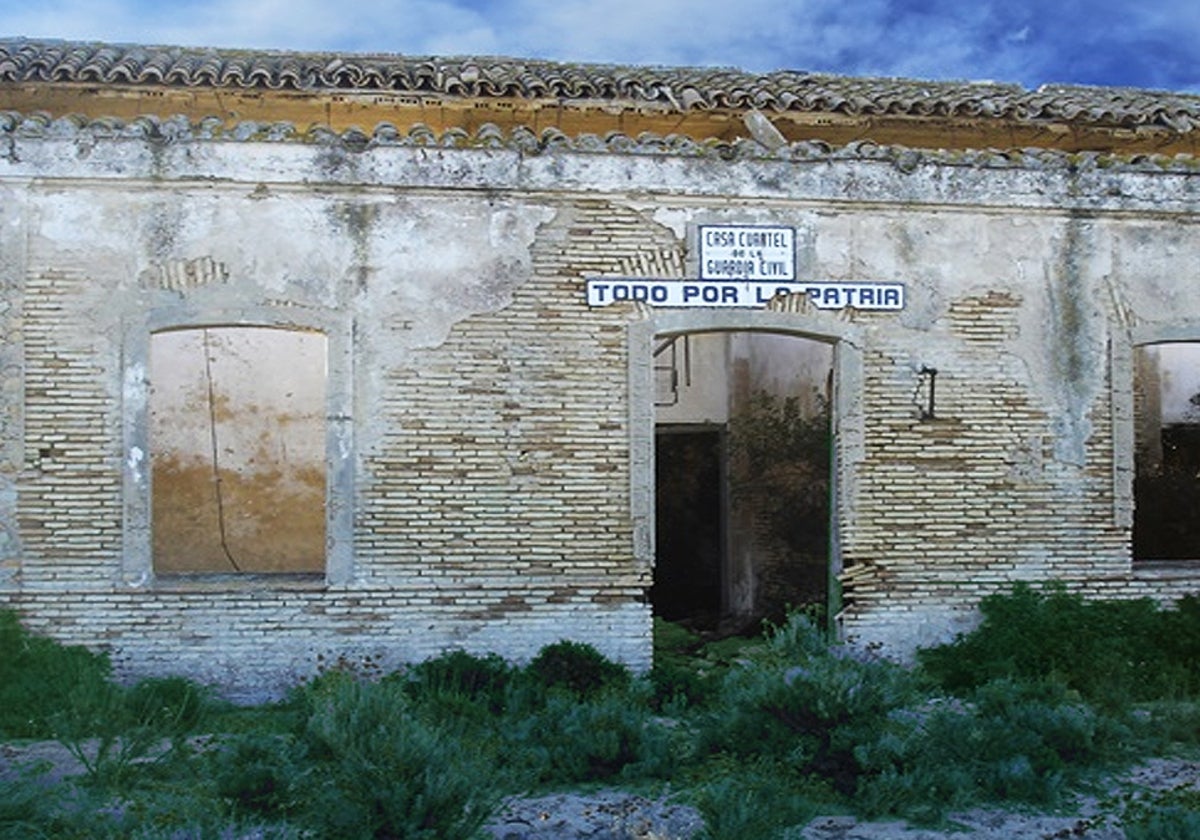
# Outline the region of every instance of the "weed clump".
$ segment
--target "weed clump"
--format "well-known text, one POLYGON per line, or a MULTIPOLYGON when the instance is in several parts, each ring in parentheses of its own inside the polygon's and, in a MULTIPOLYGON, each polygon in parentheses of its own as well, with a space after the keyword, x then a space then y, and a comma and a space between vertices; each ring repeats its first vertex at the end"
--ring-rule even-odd
POLYGON ((655 617, 654 622, 654 662, 648 677, 653 692, 652 705, 656 711, 678 713, 701 710, 716 702, 719 694, 721 682, 731 663, 739 657, 744 649, 761 640, 737 636, 707 642, 699 635, 678 624, 655 617))
POLYGON ((301 812, 303 824, 317 828, 320 836, 414 838, 455 840, 472 836, 482 825, 498 800, 489 770, 465 744, 434 725, 419 719, 401 686, 346 678, 329 681, 306 698, 308 713, 300 734, 311 771, 305 774, 305 797, 301 812))
POLYGON ((918 652, 921 666, 945 689, 962 694, 996 679, 1058 680, 1088 701, 1114 711, 1136 702, 1195 696, 1200 689, 1200 599, 1185 597, 1174 610, 1162 610, 1151 600, 1095 601, 1067 592, 1061 584, 1051 584, 1039 590, 1023 583, 1007 593, 988 596, 981 601, 982 622, 976 630, 949 644, 918 652))
POLYGON ((568 641, 562 641, 545 646, 528 665, 528 673, 548 690, 562 690, 579 699, 591 698, 606 690, 624 688, 630 683, 630 675, 627 668, 606 658, 590 644, 568 641))
POLYGON ((1127 840, 1192 840, 1200 835, 1200 791, 1185 785, 1172 789, 1151 793, 1145 793, 1127 797, 1120 818, 1127 840))
POLYGON ((706 829, 702 837, 711 840, 727 838, 800 838, 799 829, 818 815, 840 812, 845 809, 827 783, 821 777, 800 774, 774 760, 765 759, 731 762, 725 759, 715 761, 708 779, 696 789, 692 799, 704 817, 706 829))
POLYGON ((30 633, 23 627, 14 611, 0 609, 0 736, 8 738, 47 738, 55 736, 50 721, 56 716, 66 713, 82 698, 104 694, 110 687, 111 668, 107 657, 78 646, 66 646, 30 633))
POLYGON ((76 686, 68 697, 65 707, 49 716, 48 723, 54 738, 64 745, 83 767, 89 782, 96 786, 120 790, 148 764, 169 762, 188 749, 187 737, 202 728, 213 704, 208 690, 182 677, 146 678, 128 689, 110 682, 91 687, 76 686))

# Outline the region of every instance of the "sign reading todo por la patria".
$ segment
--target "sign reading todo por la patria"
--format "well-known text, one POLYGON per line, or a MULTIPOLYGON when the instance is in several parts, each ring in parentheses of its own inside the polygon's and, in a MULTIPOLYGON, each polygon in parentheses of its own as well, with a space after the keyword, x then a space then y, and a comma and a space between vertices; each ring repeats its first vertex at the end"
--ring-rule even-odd
POLYGON ((587 303, 594 307, 632 301, 668 308, 744 308, 765 307, 776 295, 805 294, 817 309, 903 310, 904 306, 904 285, 891 283, 829 282, 763 283, 698 281, 694 280, 653 280, 633 278, 588 278, 587 283, 587 303))
POLYGON ((895 283, 796 281, 795 230, 789 227, 768 226, 706 225, 697 228, 698 279, 592 278, 587 279, 587 304, 594 307, 629 301, 671 308, 746 308, 763 307, 778 295, 805 294, 816 309, 902 310, 905 304, 904 285, 895 283))

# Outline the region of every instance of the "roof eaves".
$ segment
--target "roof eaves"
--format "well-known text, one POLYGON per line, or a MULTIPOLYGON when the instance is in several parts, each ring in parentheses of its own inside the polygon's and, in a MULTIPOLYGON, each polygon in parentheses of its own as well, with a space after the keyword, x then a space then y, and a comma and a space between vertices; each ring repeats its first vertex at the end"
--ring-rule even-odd
POLYGON ((783 70, 761 75, 723 67, 661 67, 559 62, 491 56, 424 57, 378 54, 365 55, 157 46, 0 38, 0 83, 88 84, 314 92, 387 92, 467 98, 554 99, 565 102, 601 100, 626 109, 654 104, 681 111, 758 110, 780 114, 827 113, 861 116, 947 117, 1036 123, 1059 122, 1120 127, 1159 126, 1184 134, 1200 126, 1200 95, 1054 84, 1030 91, 1018 85, 992 82, 928 81, 892 78, 857 78, 783 70))

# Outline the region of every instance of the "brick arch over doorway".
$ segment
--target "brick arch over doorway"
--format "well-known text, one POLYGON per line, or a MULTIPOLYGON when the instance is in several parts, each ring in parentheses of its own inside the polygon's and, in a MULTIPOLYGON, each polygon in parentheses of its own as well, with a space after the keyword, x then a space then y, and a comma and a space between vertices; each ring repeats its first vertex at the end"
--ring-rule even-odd
POLYGON ((862 344, 859 327, 826 313, 799 313, 778 311, 697 309, 691 310, 649 311, 645 319, 633 322, 629 326, 629 354, 631 511, 634 525, 634 551, 637 562, 651 574, 655 563, 655 395, 656 391, 653 352, 656 341, 676 335, 716 332, 764 332, 827 343, 833 347, 830 398, 830 418, 834 444, 832 456, 828 607, 831 618, 838 614, 841 604, 838 577, 842 570, 841 534, 853 521, 857 507, 855 494, 857 469, 863 458, 864 421, 862 344))

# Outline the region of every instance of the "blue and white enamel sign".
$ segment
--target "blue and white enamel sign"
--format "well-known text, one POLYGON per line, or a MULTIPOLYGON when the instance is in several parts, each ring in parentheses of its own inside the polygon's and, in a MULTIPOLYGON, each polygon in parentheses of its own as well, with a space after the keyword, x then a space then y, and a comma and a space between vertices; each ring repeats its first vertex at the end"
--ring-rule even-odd
POLYGON ((717 282, 709 280, 656 280, 633 278, 588 278, 587 283, 587 304, 596 307, 631 301, 667 308, 749 308, 764 307, 774 298, 781 295, 804 294, 817 309, 846 309, 898 311, 905 307, 904 284, 859 282, 801 282, 779 283, 753 282, 717 282))
POLYGON ((763 282, 794 281, 796 277, 795 232, 791 227, 769 226, 701 225, 697 232, 697 246, 699 257, 699 277, 704 280, 753 281, 763 282))

